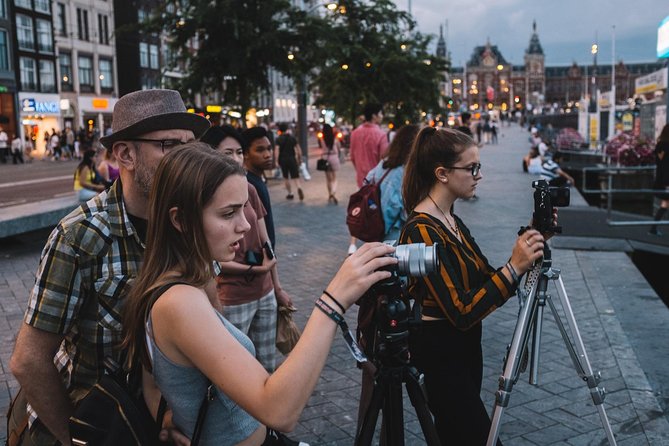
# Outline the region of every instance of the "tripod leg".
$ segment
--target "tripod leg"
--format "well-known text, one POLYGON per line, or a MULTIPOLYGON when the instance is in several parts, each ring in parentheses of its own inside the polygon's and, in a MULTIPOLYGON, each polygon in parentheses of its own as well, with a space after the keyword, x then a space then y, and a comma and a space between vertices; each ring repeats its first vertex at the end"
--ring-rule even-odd
POLYGON ((372 442, 373 437, 378 418, 379 412, 384 404, 384 397, 386 390, 386 378, 382 375, 378 375, 374 385, 371 399, 365 413, 363 421, 355 441, 355 446, 370 446, 372 442))
POLYGON ((536 317, 538 303, 536 297, 536 283, 532 289, 525 302, 516 324, 512 341, 508 350, 503 373, 500 377, 498 390, 495 395, 495 401, 491 423, 491 427, 487 441, 487 446, 495 446, 497 442, 501 420, 504 408, 508 406, 509 401, 513 386, 518 378, 521 360, 529 339, 529 332, 531 324, 536 317))
POLYGON ((562 279, 558 276, 556 282, 556 286, 560 300, 564 310, 570 330, 574 339, 573 345, 569 338, 558 314, 555 306, 551 299, 547 299, 549 306, 564 340, 573 362, 580 377, 586 381, 593 402, 598 411, 608 440, 610 445, 617 445, 616 440, 606 413, 603 403, 605 396, 605 390, 598 386, 601 378, 599 372, 595 374, 592 369, 570 304, 562 279))
POLYGON ((411 368, 407 372, 405 379, 407 392, 420 424, 428 446, 440 446, 440 441, 438 437, 432 417, 427 405, 426 395, 424 387, 423 375, 418 373, 417 369, 411 368))
POLYGON ((402 392, 402 373, 401 369, 391 371, 389 381, 387 385, 388 394, 385 399, 383 407, 383 412, 382 427, 385 432, 385 442, 386 446, 404 446, 404 422, 402 392))
POLYGON ((538 374, 540 351, 544 309, 546 301, 546 292, 548 284, 548 280, 542 275, 538 280, 536 295, 537 305, 536 315, 533 319, 532 351, 531 352, 529 382, 533 385, 537 385, 538 381, 538 374))

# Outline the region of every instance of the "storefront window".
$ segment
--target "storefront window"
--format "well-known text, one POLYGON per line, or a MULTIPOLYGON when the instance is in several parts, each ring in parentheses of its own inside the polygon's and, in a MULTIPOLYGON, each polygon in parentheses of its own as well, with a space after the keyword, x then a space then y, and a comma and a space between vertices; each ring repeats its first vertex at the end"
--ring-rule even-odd
POLYGON ((105 89, 109 90, 113 89, 113 78, 112 61, 107 59, 99 59, 99 71, 100 85, 101 89, 105 89))
POLYGON ((40 85, 40 90, 43 92, 56 92, 55 76, 54 63, 48 60, 40 60, 39 63, 40 85))
POLYGON ((3 30, 0 30, 0 71, 9 71, 9 60, 8 37, 7 32, 3 30))
POLYGON ((78 61, 78 65, 79 83, 82 91, 92 91, 94 86, 93 77, 93 69, 92 58, 85 56, 79 56, 78 61))
POLYGON ((24 90, 35 91, 37 86, 36 83, 35 60, 30 58, 24 57, 20 57, 20 75, 21 89, 24 90))
POLYGON ((37 29, 38 47, 39 51, 44 52, 53 52, 53 43, 51 27, 51 22, 41 19, 36 20, 37 29))
POLYGON ((35 0, 35 10, 39 12, 47 13, 48 14, 50 13, 49 0, 35 0))
POLYGON ((27 16, 20 14, 16 14, 17 33, 17 37, 19 49, 26 50, 34 50, 35 48, 33 33, 33 23, 31 18, 27 16))
POLYGON ((144 42, 140 42, 139 45, 140 63, 140 67, 144 68, 148 68, 149 66, 148 44, 144 42))
POLYGON ((64 91, 73 91, 72 66, 72 59, 70 53, 60 53, 59 55, 60 81, 61 89, 64 91))

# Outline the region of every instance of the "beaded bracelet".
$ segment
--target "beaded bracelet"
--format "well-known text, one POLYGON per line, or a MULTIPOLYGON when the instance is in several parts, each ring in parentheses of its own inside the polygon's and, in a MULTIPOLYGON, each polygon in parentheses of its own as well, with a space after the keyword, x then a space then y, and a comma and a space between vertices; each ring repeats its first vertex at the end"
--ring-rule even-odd
POLYGON ((346 311, 345 309, 338 301, 338 300, 333 297, 327 290, 323 290, 323 294, 324 294, 327 296, 341 309, 343 315, 346 311))

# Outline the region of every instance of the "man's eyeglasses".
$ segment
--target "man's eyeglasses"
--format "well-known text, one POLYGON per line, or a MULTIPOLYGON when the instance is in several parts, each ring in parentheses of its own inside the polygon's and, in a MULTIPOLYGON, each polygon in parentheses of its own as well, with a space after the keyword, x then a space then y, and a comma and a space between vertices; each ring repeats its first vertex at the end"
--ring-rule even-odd
POLYGON ((178 139, 165 139, 161 140, 157 139, 153 139, 133 138, 126 141, 143 142, 150 143, 159 144, 163 153, 166 153, 179 146, 188 143, 194 140, 184 142, 178 139))
POLYGON ((469 170, 472 176, 475 177, 479 174, 481 168, 481 164, 479 163, 475 163, 470 166, 464 167, 453 167, 455 166, 450 167, 450 169, 469 170))

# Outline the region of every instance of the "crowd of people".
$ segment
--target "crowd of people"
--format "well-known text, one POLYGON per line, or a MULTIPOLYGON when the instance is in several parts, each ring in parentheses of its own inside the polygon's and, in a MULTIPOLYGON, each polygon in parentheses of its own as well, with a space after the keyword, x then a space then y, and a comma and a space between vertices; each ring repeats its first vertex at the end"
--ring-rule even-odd
MULTIPOLYGON (((274 249, 278 241, 266 175, 279 165, 289 200, 305 198, 299 172, 302 149, 288 127, 280 127, 280 137, 260 126, 239 131, 228 125, 214 126, 197 114, 188 113, 178 92, 170 90, 144 90, 122 96, 114 108, 111 132, 100 139, 102 160, 94 150, 84 149, 73 179, 82 205, 62 220, 51 233, 43 252, 9 367, 22 386, 8 419, 11 428, 30 420, 22 445, 71 444, 67 423, 76 403, 104 373, 105 358, 134 357, 143 369, 142 391, 147 406, 155 416, 162 395, 171 411, 160 438, 186 445, 197 423, 199 405, 210 382, 215 386, 214 397, 205 419, 200 445, 299 445, 283 433, 293 430, 317 383, 342 316, 372 285, 391 276, 388 268, 397 263, 393 247, 380 241, 361 244, 352 237, 347 257, 319 296, 294 350, 279 364, 275 349, 278 306, 292 307, 290 291, 282 288, 274 249)), ((460 130, 406 125, 396 129, 391 142, 379 125, 384 116, 382 104, 367 104, 363 122, 350 134, 350 155, 358 185, 380 182, 385 240, 438 246, 439 268, 430 274, 409 279, 409 292, 423 304, 422 327, 409 337, 412 364, 425 376, 428 403, 441 444, 485 445, 491 423, 480 397, 482 382, 482 321, 514 295, 520 279, 543 254, 545 235, 531 228, 516 237, 506 264, 492 267, 454 207, 454 201, 471 199, 483 178, 478 143, 465 116, 460 130)), ((321 158, 327 160, 325 171, 328 203, 337 205, 337 174, 343 154, 332 126, 322 127, 321 158)), ((533 134, 532 152, 525 161, 529 172, 574 182, 566 173, 548 166, 551 151, 540 136, 533 134)), ((360 415, 368 402, 373 376, 364 373, 360 415)))

